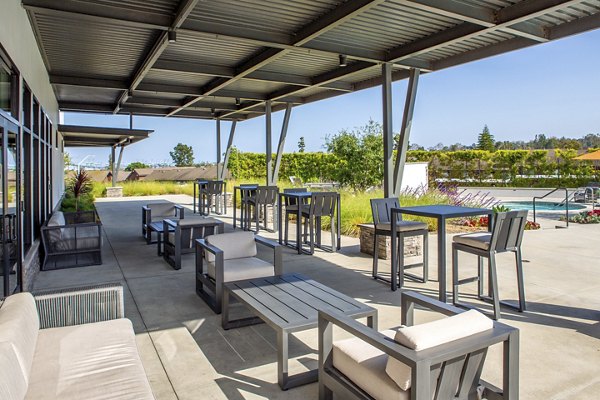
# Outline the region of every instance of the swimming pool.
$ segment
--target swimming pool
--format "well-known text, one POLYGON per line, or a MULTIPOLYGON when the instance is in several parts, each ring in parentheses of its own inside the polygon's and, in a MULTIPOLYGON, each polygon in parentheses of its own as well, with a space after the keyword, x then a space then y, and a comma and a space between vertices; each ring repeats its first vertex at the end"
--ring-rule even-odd
MULTIPOLYGON (((565 204, 561 204, 560 202, 540 201, 536 201, 536 211, 565 211, 565 204)), ((533 201, 508 201, 506 202, 502 202, 501 204, 513 210, 533 210, 533 201)), ((569 202, 569 210, 582 210, 586 209, 586 206, 569 202)))

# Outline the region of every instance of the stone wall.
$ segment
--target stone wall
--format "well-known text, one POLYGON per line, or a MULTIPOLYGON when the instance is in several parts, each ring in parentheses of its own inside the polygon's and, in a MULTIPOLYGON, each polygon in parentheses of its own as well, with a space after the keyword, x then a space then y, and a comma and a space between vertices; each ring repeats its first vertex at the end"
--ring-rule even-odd
MULTIPOLYGON (((360 234, 359 233, 360 242, 360 251, 366 254, 373 255, 374 227, 372 224, 359 224, 360 234)), ((404 257, 413 256, 417 256, 422 254, 422 237, 416 236, 404 238, 404 257)), ((381 259, 387 260, 391 258, 391 237, 378 236, 378 258, 381 259)))

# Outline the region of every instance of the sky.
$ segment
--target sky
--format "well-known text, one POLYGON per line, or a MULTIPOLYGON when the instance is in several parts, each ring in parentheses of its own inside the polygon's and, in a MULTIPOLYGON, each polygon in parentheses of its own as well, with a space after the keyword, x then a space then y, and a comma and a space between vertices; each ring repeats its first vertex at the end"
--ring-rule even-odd
MULTIPOLYGON (((537 133, 552 136, 581 137, 589 133, 600 133, 600 29, 556 41, 535 46, 471 63, 421 75, 419 83, 410 141, 426 147, 452 143, 473 144, 486 124, 496 140, 531 140, 537 133)), ((322 151, 326 136, 365 125, 371 119, 382 122, 381 87, 376 87, 296 107, 292 111, 284 152, 297 151, 298 138, 305 137, 306 151, 322 151)), ((179 142, 192 145, 196 162, 216 162, 215 121, 176 118, 134 117, 134 128, 154 130, 150 138, 126 148, 123 154, 123 166, 136 160, 151 164, 172 162, 168 152, 179 142)), ((233 145, 242 151, 265 152, 265 117, 238 122, 233 145)), ((129 128, 129 117, 100 114, 64 113, 64 124, 70 124, 129 128)), ((75 164, 87 156, 86 161, 105 166, 108 161, 110 149, 67 148, 75 164)), ((395 132, 400 128, 407 84, 405 80, 393 83, 393 128, 395 132)), ((273 150, 277 145, 284 112, 273 113, 273 150)), ((224 152, 231 122, 222 121, 221 126, 222 148, 224 152)))

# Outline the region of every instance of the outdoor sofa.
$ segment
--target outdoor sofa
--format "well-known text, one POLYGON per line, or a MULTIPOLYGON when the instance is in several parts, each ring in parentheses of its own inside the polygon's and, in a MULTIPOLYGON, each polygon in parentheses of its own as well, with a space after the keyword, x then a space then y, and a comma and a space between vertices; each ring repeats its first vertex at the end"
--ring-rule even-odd
POLYGON ((0 310, 0 399, 5 400, 94 400, 105 399, 128 400, 150 400, 154 398, 137 350, 134 331, 130 320, 123 317, 123 288, 119 285, 104 285, 65 291, 48 292, 34 296, 27 292, 12 295, 3 301, 0 310))
POLYGON ((41 270, 48 269, 51 264, 55 268, 59 268, 102 264, 101 247, 102 247, 101 232, 102 225, 95 211, 85 211, 66 213, 55 211, 50 218, 41 228, 44 258, 41 270))

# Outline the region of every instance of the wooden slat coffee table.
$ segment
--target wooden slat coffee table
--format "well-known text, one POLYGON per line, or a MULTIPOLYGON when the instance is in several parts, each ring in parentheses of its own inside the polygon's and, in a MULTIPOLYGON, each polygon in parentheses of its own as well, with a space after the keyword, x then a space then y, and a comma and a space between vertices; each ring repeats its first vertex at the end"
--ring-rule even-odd
POLYGON ((288 375, 288 335, 294 332, 316 328, 318 319, 318 310, 322 309, 331 310, 355 318, 367 317, 367 326, 377 329, 377 310, 300 274, 286 274, 278 276, 261 278, 225 283, 222 317, 222 327, 227 329, 264 322, 274 329, 277 334, 277 343, 278 383, 283 390, 313 382, 318 381, 318 370, 313 370, 291 376, 288 375), (229 321, 229 309, 230 295, 247 307, 256 317, 244 318, 233 321, 229 321))

